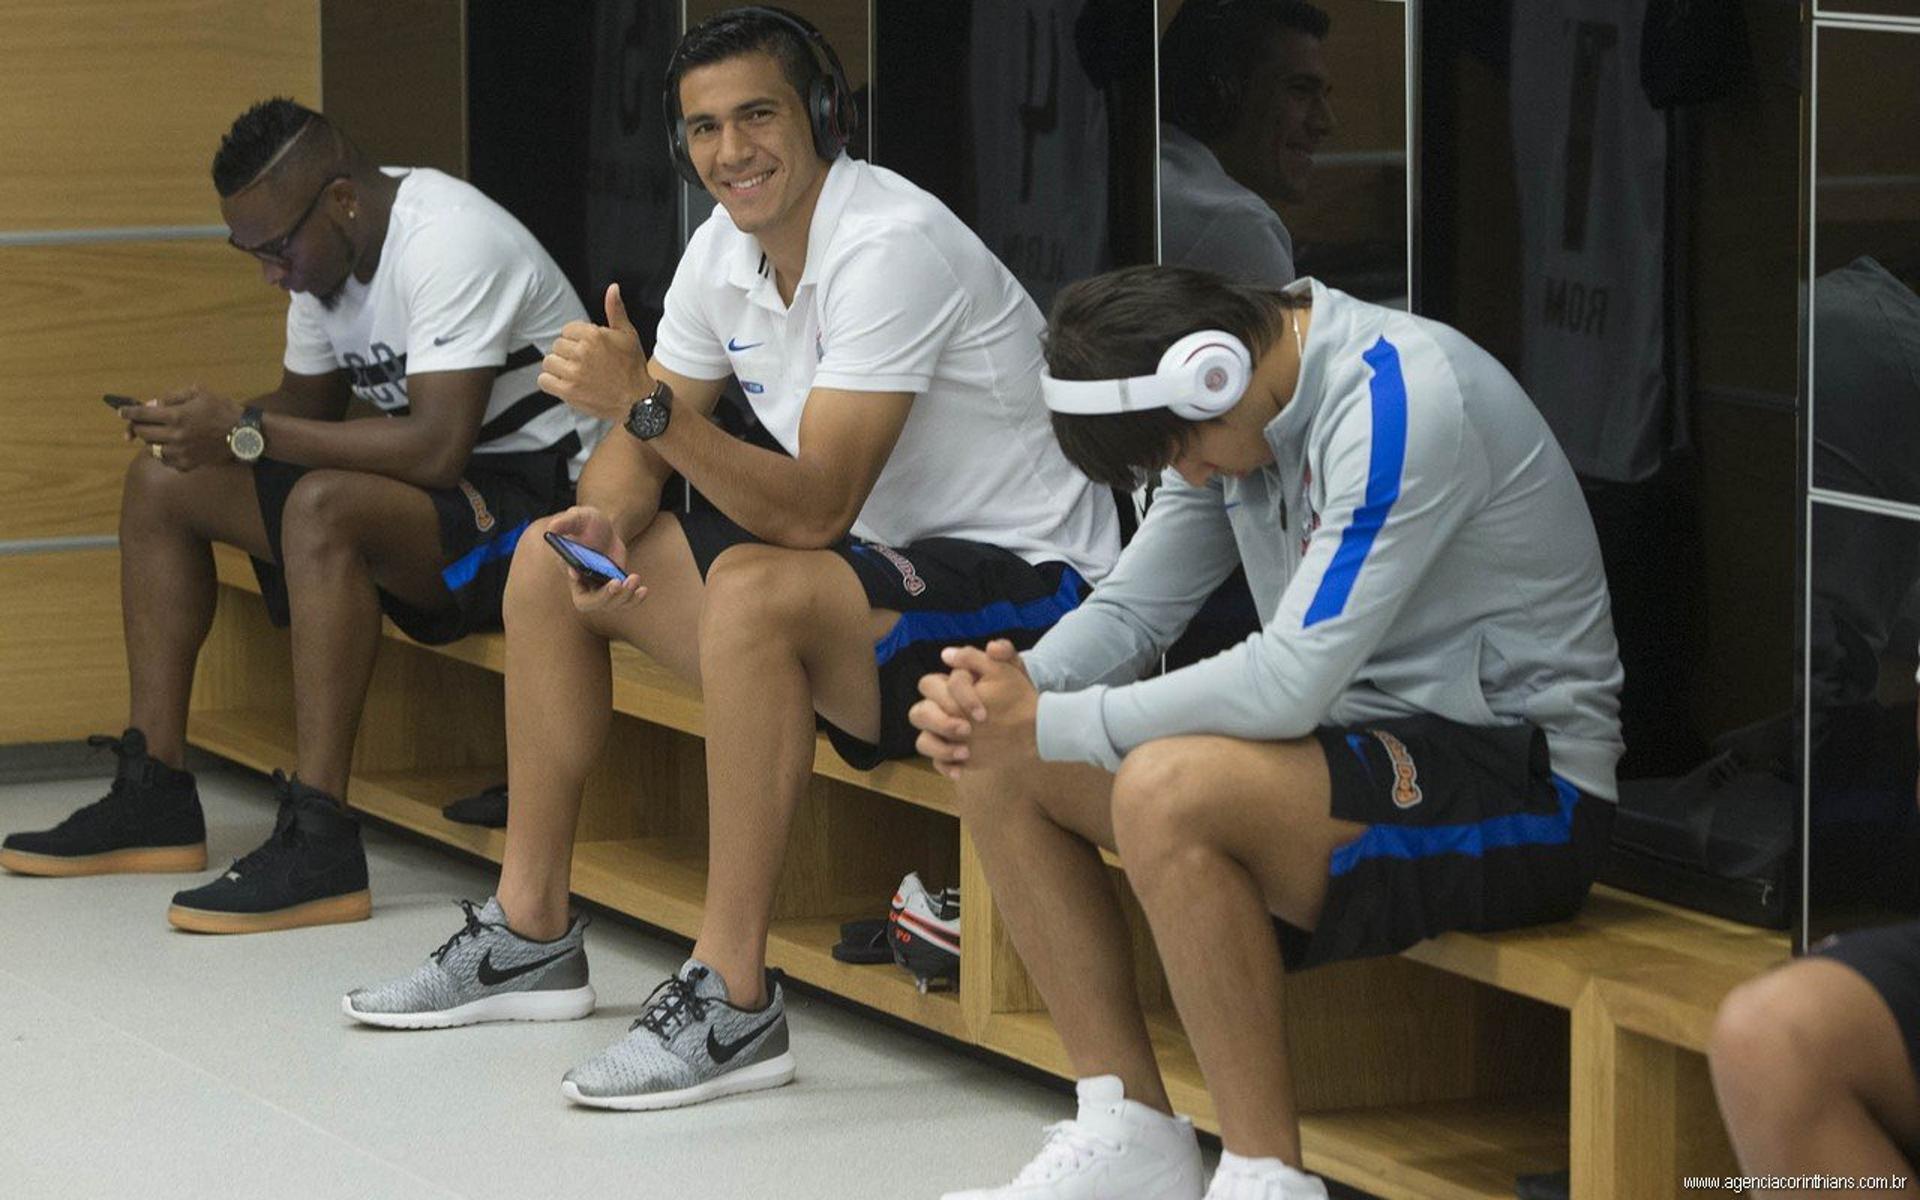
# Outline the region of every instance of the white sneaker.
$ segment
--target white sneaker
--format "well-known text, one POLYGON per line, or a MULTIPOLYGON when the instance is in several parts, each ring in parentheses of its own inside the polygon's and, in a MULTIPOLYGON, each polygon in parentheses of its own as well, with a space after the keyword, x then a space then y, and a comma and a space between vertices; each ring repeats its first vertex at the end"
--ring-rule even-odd
POLYGON ((1328 1200, 1329 1194, 1322 1179, 1271 1159, 1257 1160, 1258 1165, 1243 1165, 1245 1160, 1235 1164, 1229 1156, 1215 1174, 1204 1200, 1328 1200))
POLYGON ((1040 1152, 1007 1186, 946 1194, 944 1200, 1200 1200, 1202 1171, 1200 1148, 1189 1118, 1169 1117, 1141 1103, 1125 1099, 1121 1079, 1108 1075, 1078 1081, 1078 1111, 1075 1119, 1050 1125, 1040 1152))

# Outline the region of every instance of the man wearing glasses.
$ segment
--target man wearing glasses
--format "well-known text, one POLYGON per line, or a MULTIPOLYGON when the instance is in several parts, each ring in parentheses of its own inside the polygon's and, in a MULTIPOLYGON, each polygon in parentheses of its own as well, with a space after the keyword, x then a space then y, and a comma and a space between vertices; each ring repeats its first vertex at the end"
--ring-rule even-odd
POLYGON ((359 828, 344 806, 349 761, 385 613, 420 642, 445 642, 497 623, 511 551, 530 519, 570 505, 574 480, 604 428, 537 390, 540 362, 564 325, 586 314, 553 260, 514 218, 471 186, 436 171, 377 168, 321 115, 286 99, 260 103, 238 118, 215 154, 212 173, 233 246, 259 260, 264 279, 290 293, 281 384, 244 403, 191 386, 120 411, 144 450, 127 473, 120 527, 123 606, 131 698, 129 729, 113 740, 119 772, 108 796, 75 812, 55 829, 6 837, 0 867, 44 876, 204 870, 205 829, 192 775, 183 769, 185 724, 195 659, 213 618, 216 588, 211 543, 234 544, 254 557, 271 616, 292 628, 297 744, 294 775, 274 774, 280 812, 270 838, 211 882, 173 897, 171 923, 200 932, 251 932, 366 918, 371 908, 359 828), (345 419, 356 396, 387 419, 345 419))

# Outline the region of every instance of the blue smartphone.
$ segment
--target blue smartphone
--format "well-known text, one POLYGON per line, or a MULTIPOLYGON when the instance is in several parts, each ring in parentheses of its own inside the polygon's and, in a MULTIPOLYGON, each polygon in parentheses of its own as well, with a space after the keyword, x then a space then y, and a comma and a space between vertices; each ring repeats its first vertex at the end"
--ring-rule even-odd
POLYGON ((600 583, 623 580, 627 573, 605 554, 583 544, 548 531, 544 535, 546 541, 567 564, 593 581, 600 583))

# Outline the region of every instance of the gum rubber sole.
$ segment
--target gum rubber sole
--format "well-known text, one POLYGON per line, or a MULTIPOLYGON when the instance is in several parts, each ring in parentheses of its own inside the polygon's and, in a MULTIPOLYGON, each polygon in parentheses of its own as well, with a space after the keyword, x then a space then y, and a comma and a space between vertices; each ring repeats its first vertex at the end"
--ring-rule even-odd
POLYGON ((277 931, 317 925, 352 922, 367 919, 371 913, 370 891, 355 892, 308 902, 279 910, 257 913, 234 913, 197 909, 176 904, 169 906, 168 921, 174 927, 191 932, 214 934, 238 934, 277 931))
POLYGON ((80 856, 47 855, 12 849, 0 849, 0 867, 18 874, 49 877, 70 877, 130 873, 191 873, 206 870, 207 846, 203 843, 169 847, 137 847, 80 856))

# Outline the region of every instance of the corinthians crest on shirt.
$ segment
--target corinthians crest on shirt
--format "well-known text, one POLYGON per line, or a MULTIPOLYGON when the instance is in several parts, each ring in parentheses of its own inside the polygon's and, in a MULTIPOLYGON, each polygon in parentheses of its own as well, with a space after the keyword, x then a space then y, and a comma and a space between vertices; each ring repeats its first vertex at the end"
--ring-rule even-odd
POLYGON ((1368 733, 1381 743, 1393 768, 1394 780, 1391 796, 1397 808, 1409 809, 1419 804, 1424 795, 1418 784, 1418 768, 1407 746, 1395 736, 1382 730, 1370 729, 1368 733))

